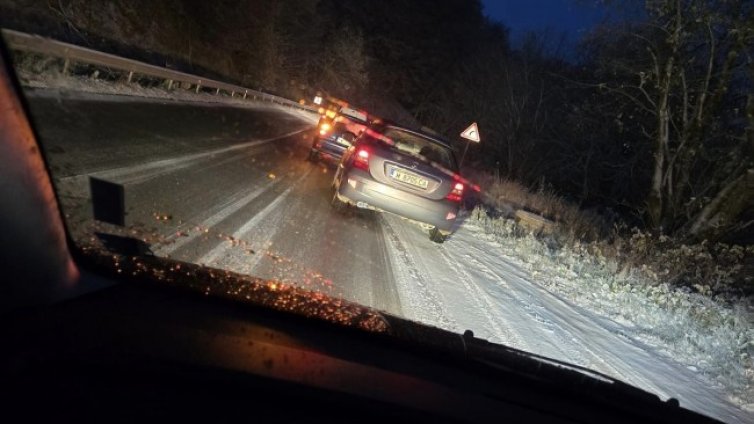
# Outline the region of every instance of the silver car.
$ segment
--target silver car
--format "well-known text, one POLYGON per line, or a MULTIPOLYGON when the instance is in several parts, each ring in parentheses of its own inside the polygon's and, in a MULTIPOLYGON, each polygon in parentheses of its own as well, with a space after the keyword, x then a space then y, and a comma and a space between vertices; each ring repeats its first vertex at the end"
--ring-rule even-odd
POLYGON ((452 231, 459 209, 465 187, 464 180, 457 174, 458 166, 453 152, 448 144, 429 134, 395 126, 382 126, 367 129, 344 154, 338 166, 333 182, 334 192, 331 204, 337 209, 343 209, 348 205, 392 213, 429 226, 431 240, 441 244, 452 231))

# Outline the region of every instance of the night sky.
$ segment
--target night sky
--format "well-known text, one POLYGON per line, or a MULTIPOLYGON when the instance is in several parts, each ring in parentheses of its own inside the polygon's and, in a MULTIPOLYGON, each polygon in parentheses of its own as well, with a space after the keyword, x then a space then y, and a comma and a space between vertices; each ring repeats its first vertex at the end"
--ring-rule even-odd
POLYGON ((548 30, 554 38, 558 38, 561 33, 566 32, 569 44, 565 49, 570 50, 582 35, 601 22, 608 14, 608 10, 600 0, 482 0, 485 14, 494 20, 502 22, 510 31, 512 46, 518 47, 524 35, 530 31, 537 31, 548 30))

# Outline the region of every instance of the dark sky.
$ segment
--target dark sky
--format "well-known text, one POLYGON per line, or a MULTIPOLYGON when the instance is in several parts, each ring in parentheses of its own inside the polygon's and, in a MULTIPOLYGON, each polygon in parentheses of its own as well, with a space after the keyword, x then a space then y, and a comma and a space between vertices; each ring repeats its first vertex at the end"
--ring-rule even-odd
POLYGON ((564 47, 569 51, 578 39, 586 32, 602 21, 608 12, 608 8, 602 5, 601 0, 482 0, 484 7, 484 13, 491 18, 501 22, 510 29, 511 40, 513 47, 518 47, 523 36, 529 31, 537 31, 548 30, 554 38, 558 38, 561 33, 566 32, 569 45, 564 47))

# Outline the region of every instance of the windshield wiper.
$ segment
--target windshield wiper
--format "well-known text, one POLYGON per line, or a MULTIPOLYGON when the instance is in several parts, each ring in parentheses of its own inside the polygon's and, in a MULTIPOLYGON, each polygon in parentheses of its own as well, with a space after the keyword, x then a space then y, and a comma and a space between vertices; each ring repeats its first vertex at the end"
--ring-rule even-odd
POLYGON ((671 398, 664 402, 656 395, 602 373, 577 365, 516 349, 505 345, 493 343, 477 337, 469 330, 460 334, 437 328, 420 325, 391 315, 385 315, 390 323, 390 333, 394 336, 407 341, 431 347, 445 352, 453 357, 459 358, 481 368, 482 373, 498 372, 508 375, 514 375, 536 380, 555 387, 618 404, 628 398, 642 403, 663 404, 670 406, 679 406, 677 399, 671 398))

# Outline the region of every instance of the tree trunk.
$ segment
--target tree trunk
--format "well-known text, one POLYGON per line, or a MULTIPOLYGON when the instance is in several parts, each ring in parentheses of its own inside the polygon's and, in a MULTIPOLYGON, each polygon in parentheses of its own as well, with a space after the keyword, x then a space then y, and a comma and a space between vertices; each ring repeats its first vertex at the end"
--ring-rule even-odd
MULTIPOLYGON (((657 109, 657 134, 655 138, 653 156, 654 164, 650 189, 647 201, 647 211, 650 221, 651 228, 655 230, 661 230, 665 215, 666 203, 669 199, 665 199, 665 176, 666 172, 672 172, 666 168, 666 153, 670 135, 668 101, 669 81, 661 97, 657 109)), ((667 67, 672 70, 672 58, 667 67)), ((670 79, 670 74, 665 77, 670 79)), ((666 72, 669 74, 670 70, 666 72)))
POLYGON ((692 237, 699 240, 705 239, 716 240, 725 235, 725 231, 746 208, 754 207, 754 168, 743 171, 741 175, 722 188, 711 202, 704 207, 691 224, 688 234, 692 237))
POLYGON ((659 83, 659 97, 656 108, 657 124, 657 133, 655 139, 653 156, 654 164, 650 189, 647 200, 647 211, 651 228, 656 231, 662 231, 664 222, 666 218, 667 204, 671 199, 664 198, 666 191, 672 194, 672 187, 667 187, 673 183, 668 183, 665 178, 667 173, 673 171, 667 167, 667 156, 670 137, 670 110, 669 99, 672 88, 672 82, 676 56, 679 47, 681 26, 680 3, 676 3, 676 16, 672 35, 669 39, 671 53, 661 72, 658 65, 656 72, 659 83))

